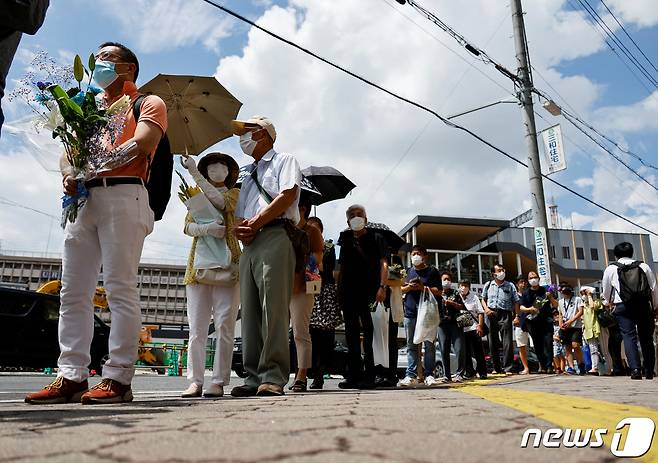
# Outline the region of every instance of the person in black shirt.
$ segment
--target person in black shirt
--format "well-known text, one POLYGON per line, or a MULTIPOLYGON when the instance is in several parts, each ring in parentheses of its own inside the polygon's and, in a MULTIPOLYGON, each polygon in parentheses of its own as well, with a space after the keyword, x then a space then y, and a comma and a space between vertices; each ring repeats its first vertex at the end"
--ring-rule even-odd
POLYGON ((341 233, 338 244, 341 248, 339 257, 340 269, 338 284, 339 301, 343 311, 348 352, 348 368, 345 380, 338 385, 341 389, 358 388, 374 388, 375 371, 372 346, 373 338, 373 326, 370 310, 371 304, 385 301, 386 295, 386 282, 388 277, 387 246, 381 235, 374 231, 366 228, 367 218, 365 208, 359 205, 353 205, 345 212, 350 229, 341 233), (363 329, 364 360, 361 359, 360 324, 363 329))
POLYGON ((439 308, 441 321, 438 332, 444 371, 444 377, 440 379, 440 382, 462 382, 466 376, 465 367, 466 360, 465 339, 465 335, 463 329, 457 324, 456 319, 457 314, 462 310, 466 310, 461 297, 452 287, 452 277, 449 272, 445 271, 441 273, 442 291, 442 302, 439 303, 439 308), (451 377, 450 357, 451 346, 454 346, 455 354, 457 358, 457 369, 454 378, 451 377))
POLYGON ((539 373, 554 373, 553 366, 553 308, 557 308, 557 301, 550 292, 543 287, 539 285, 539 278, 536 272, 532 271, 528 273, 528 280, 530 287, 525 290, 520 302, 520 309, 522 313, 526 313, 527 320, 526 321, 532 339, 539 364, 539 373), (541 301, 546 301, 541 304, 541 301))

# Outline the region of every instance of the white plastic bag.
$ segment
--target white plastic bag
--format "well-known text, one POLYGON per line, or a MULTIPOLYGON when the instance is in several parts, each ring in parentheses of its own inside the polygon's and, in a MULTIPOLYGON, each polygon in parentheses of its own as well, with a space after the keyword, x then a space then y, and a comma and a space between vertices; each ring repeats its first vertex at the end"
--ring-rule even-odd
POLYGON ((440 318, 438 303, 429 288, 425 287, 418 306, 418 311, 413 343, 418 344, 424 341, 428 341, 432 342, 436 339, 440 318))
POLYGON ((373 339, 373 346, 374 365, 381 365, 385 368, 388 368, 389 364, 388 333, 389 312, 382 302, 379 302, 376 307, 375 311, 371 313, 374 328, 373 339))
POLYGON ((400 287, 391 287, 391 294, 390 298, 391 312, 393 322, 398 323, 403 322, 404 317, 403 300, 401 292, 400 287))

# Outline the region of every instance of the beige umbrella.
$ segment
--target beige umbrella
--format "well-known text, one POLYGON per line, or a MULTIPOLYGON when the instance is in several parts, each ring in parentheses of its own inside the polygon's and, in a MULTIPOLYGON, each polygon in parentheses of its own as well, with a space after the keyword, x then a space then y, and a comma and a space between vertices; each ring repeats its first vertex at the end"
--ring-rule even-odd
POLYGON ((214 77, 169 75, 160 74, 140 88, 140 92, 148 95, 154 94, 162 98, 167 106, 168 116, 168 128, 167 133, 173 153, 184 154, 199 154, 207 148, 221 140, 232 136, 230 121, 235 119, 242 104, 219 83, 214 77))

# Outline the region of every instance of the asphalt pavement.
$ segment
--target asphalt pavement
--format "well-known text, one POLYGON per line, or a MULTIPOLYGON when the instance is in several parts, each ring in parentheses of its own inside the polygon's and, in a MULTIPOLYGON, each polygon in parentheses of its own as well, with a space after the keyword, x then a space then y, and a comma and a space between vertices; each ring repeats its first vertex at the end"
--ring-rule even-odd
MULTIPOLYGON (((22 402, 23 393, 38 389, 53 378, 41 374, 1 375, 0 380, 0 461, 7 462, 320 462, 543 462, 616 462, 610 448, 615 427, 622 418, 644 416, 658 423, 658 381, 633 381, 625 377, 577 377, 540 375, 503 377, 429 389, 402 390, 342 391, 337 388, 338 380, 328 380, 323 391, 264 398, 180 399, 179 393, 187 384, 185 378, 139 374, 134 381, 135 401, 129 404, 84 406, 77 404, 30 406, 22 402), (606 445, 600 448, 544 448, 521 448, 522 437, 528 428, 594 429, 603 427, 610 430, 604 438, 606 445)), ((641 461, 658 462, 658 446, 655 442, 641 461)), ((242 384, 241 379, 232 377, 232 385, 242 384)))

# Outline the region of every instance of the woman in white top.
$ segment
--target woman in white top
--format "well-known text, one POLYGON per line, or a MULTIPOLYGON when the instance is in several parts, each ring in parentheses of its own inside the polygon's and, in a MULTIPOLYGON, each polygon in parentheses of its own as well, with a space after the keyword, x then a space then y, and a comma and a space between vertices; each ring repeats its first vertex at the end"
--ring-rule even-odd
POLYGON ((479 297, 476 293, 471 292, 471 284, 470 280, 461 280, 459 283, 459 293, 466 308, 471 314, 473 322, 470 326, 464 327, 465 338, 466 342, 466 359, 465 374, 469 377, 474 377, 476 372, 473 368, 472 359, 475 358, 477 372, 481 380, 487 378, 487 371, 482 341, 482 337, 486 335, 485 331, 484 316, 484 310, 479 297))

